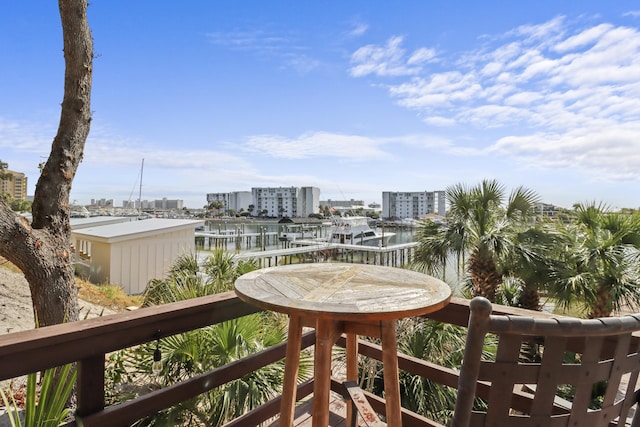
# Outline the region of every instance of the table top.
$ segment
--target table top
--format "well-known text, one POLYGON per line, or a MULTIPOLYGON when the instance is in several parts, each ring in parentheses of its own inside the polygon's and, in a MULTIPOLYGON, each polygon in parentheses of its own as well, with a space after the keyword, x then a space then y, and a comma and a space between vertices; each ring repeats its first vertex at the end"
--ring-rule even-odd
POLYGON ((419 272, 398 268, 360 264, 332 263, 316 263, 312 264, 296 264, 266 268, 247 273, 236 280, 235 285, 236 294, 244 301, 263 309, 296 315, 308 315, 339 320, 361 319, 374 320, 396 319, 426 314, 440 309, 447 305, 451 297, 451 289, 447 284, 440 280, 419 272))

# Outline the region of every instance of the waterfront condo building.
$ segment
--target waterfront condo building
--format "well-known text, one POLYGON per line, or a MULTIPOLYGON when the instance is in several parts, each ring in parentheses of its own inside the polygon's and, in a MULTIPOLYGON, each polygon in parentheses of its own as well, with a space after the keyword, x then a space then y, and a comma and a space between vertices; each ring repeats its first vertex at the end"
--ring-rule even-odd
POLYGON ((409 218, 418 219, 427 214, 436 214, 444 217, 446 213, 446 204, 445 191, 424 191, 420 192, 382 192, 382 218, 396 218, 400 219, 409 218))
POLYGON ((230 211, 240 212, 249 211, 249 206, 253 203, 252 192, 246 191, 234 191, 236 192, 222 193, 207 193, 207 203, 218 201, 223 203, 222 212, 228 213, 230 211))
POLYGON ((24 173, 17 172, 9 170, 4 170, 2 174, 8 175, 8 179, 0 179, 0 194, 8 194, 15 200, 27 200, 27 178, 24 173))
POLYGON ((252 196, 254 208, 253 215, 261 215, 273 217, 308 217, 310 214, 319 212, 319 203, 320 189, 316 187, 267 187, 265 188, 252 188, 252 196))

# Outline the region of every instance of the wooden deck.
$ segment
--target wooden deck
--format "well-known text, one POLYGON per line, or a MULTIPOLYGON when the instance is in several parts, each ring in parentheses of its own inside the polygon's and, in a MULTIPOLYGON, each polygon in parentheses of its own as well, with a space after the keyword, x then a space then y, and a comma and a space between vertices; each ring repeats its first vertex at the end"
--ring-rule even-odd
MULTIPOLYGON (((329 427, 346 427, 346 404, 343 398, 339 394, 332 392, 331 394, 329 423, 329 427)), ((296 427, 312 427, 312 422, 311 412, 312 406, 312 400, 310 399, 296 406, 294 425, 296 427)), ((279 420, 277 419, 267 426, 271 427, 279 427, 279 420)), ((365 422, 359 422, 357 426, 366 426, 365 422)))

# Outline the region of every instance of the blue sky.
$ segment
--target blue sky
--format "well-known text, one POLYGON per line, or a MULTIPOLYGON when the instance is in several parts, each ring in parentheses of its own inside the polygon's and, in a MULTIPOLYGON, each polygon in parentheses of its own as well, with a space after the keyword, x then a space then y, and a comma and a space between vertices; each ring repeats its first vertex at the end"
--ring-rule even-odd
MULTIPOLYGON (((144 157, 143 199, 183 199, 188 207, 203 207, 207 192, 249 191, 254 186, 318 186, 323 199, 360 199, 380 202, 382 191, 434 191, 461 182, 472 185, 493 177, 510 189, 523 185, 537 192, 545 202, 567 207, 577 202, 598 201, 613 207, 640 207, 640 3, 633 1, 435 1, 164 1, 95 0, 90 2, 89 19, 95 42, 92 127, 70 199, 87 204, 91 198, 137 199, 141 161, 144 157)), ((47 157, 58 124, 64 69, 58 2, 14 2, 3 3, 0 24, 0 159, 29 176, 29 194, 33 194, 38 175, 37 165, 47 157)))

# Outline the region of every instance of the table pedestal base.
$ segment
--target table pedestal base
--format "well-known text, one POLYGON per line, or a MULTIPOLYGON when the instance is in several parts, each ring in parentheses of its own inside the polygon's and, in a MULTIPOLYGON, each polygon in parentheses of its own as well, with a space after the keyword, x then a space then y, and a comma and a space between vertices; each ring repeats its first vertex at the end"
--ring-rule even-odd
MULTIPOLYGON (((332 350, 333 346, 342 333, 347 334, 347 380, 357 381, 358 370, 357 361, 358 350, 357 345, 357 335, 363 335, 382 339, 382 357, 384 372, 384 379, 387 425, 401 427, 401 410, 395 320, 357 321, 339 321, 328 319, 315 319, 315 322, 305 324, 316 328, 316 336, 314 370, 314 392, 312 410, 312 427, 328 427, 332 350)), ((297 379, 299 364, 302 328, 305 323, 302 317, 291 315, 290 317, 280 418, 280 427, 292 427, 296 398, 297 379)), ((357 417, 351 410, 351 405, 347 405, 347 416, 348 426, 352 417, 357 417)))

